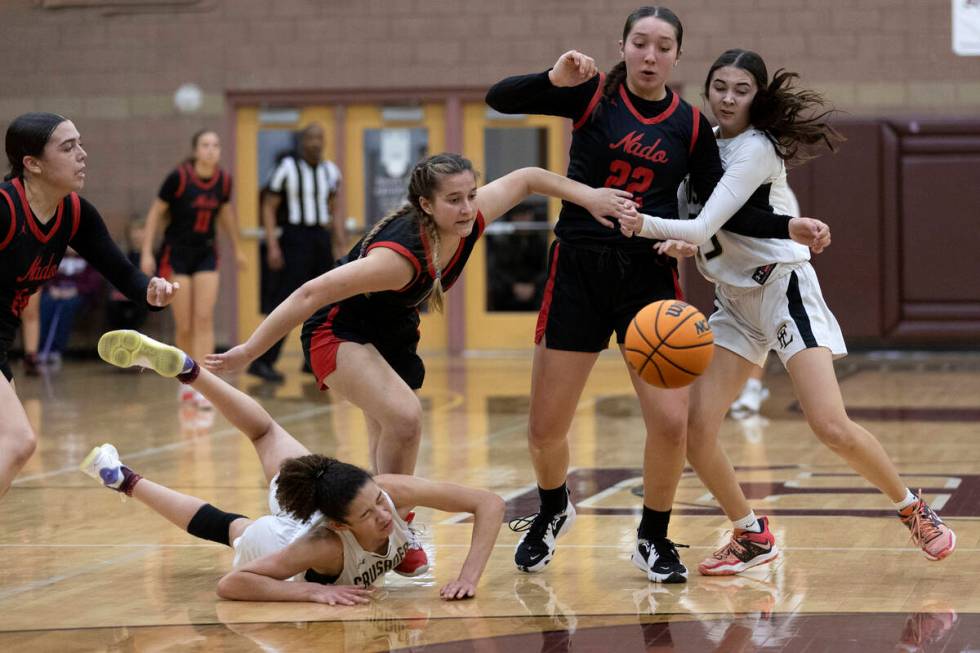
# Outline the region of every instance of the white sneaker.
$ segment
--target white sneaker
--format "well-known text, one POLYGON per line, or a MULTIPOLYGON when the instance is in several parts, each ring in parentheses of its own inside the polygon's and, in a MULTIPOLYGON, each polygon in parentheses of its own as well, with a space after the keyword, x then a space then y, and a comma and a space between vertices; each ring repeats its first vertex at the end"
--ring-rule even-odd
POLYGON ((104 333, 98 344, 98 353, 103 360, 118 367, 140 366, 151 369, 165 377, 176 377, 183 368, 186 356, 180 349, 164 344, 136 331, 128 330, 117 330, 104 333))
POLYGON ((117 489, 124 479, 121 469, 122 465, 116 448, 112 444, 107 443, 94 447, 79 466, 80 471, 99 481, 106 487, 117 489))
POLYGON ((770 393, 768 389, 762 386, 761 381, 754 379, 749 379, 746 383, 737 399, 732 403, 730 408, 731 412, 734 416, 754 414, 758 413, 763 402, 769 397, 770 393))

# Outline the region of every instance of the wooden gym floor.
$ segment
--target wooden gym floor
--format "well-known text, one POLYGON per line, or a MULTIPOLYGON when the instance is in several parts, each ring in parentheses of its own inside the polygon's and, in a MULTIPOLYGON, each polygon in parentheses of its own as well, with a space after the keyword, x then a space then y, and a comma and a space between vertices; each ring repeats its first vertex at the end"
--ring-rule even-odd
MULTIPOLYGON (((772 393, 759 418, 726 422, 722 436, 756 511, 770 516, 784 555, 773 565, 732 578, 699 578, 693 568, 724 539, 727 522, 693 474, 684 475, 670 531, 693 575, 686 586, 653 586, 628 561, 638 520, 642 424, 621 360, 612 354, 599 359, 570 433, 573 469, 569 481, 580 518, 544 574, 517 573, 511 558, 517 535, 504 527, 475 600, 455 604, 439 601, 437 587, 454 576, 467 550, 469 525, 452 515, 420 511, 433 570, 417 579, 390 578, 380 597, 367 607, 343 608, 304 604, 237 603, 218 600, 213 589, 231 561, 230 549, 191 538, 134 501, 125 502, 76 470, 78 463, 95 443, 114 442, 125 462, 145 476, 251 517, 263 514, 266 490, 252 446, 221 417, 178 406, 176 383, 149 373, 119 371, 97 362, 72 362, 39 378, 25 378, 16 365, 18 391, 41 438, 39 449, 0 507, 0 650, 213 651, 606 651, 980 651, 980 447, 980 355, 910 354, 855 354, 838 365, 849 412, 879 437, 913 488, 920 488, 958 532, 958 551, 943 563, 930 563, 913 547, 888 502, 815 440, 795 406, 788 377, 773 367, 767 381, 772 393)), ((535 510, 534 481, 525 442, 530 357, 451 359, 430 355, 423 398, 426 418, 417 474, 491 488, 509 500, 508 518, 535 510)), ((287 384, 267 387, 244 377, 238 382, 309 448, 364 465, 368 459, 364 423, 356 408, 317 392, 295 358, 284 358, 287 384)))

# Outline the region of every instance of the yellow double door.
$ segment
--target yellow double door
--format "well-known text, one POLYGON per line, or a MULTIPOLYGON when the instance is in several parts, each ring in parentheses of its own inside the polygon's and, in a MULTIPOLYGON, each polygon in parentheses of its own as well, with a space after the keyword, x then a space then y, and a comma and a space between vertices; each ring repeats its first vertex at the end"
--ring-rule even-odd
MULTIPOLYGON (((566 168, 568 126, 566 120, 538 116, 516 117, 495 115, 482 103, 429 102, 398 110, 374 104, 311 106, 291 110, 271 111, 246 106, 237 109, 235 143, 235 197, 249 265, 238 276, 238 338, 243 341, 261 321, 259 244, 262 236, 259 198, 277 155, 291 147, 293 133, 313 121, 325 127, 326 141, 323 157, 339 164, 343 179, 337 207, 349 230, 350 246, 394 203, 403 202, 406 171, 422 156, 447 150, 459 151, 470 159, 481 173, 481 184, 523 165, 538 165, 562 174, 566 168)), ((475 350, 524 349, 532 347, 537 305, 543 290, 547 243, 561 204, 557 201, 534 197, 490 229, 472 253, 463 276, 450 292, 446 313, 426 313, 422 319, 422 348, 423 352, 475 350), (521 301, 509 301, 511 287, 518 289, 521 301)), ((299 352, 298 328, 287 340, 285 351, 299 352)))

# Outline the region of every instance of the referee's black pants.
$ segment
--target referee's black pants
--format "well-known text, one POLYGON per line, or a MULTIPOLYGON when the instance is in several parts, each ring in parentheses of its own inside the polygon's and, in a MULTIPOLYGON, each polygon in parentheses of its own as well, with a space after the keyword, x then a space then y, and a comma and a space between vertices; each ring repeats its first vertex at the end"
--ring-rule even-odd
MULTIPOLYGON (((285 264, 281 270, 268 269, 265 242, 260 247, 260 255, 262 263, 260 296, 262 313, 268 314, 304 283, 332 269, 334 261, 332 250, 332 241, 329 227, 290 225, 283 225, 279 243, 285 264)), ((257 359, 273 366, 278 358, 285 339, 281 339, 257 359)))

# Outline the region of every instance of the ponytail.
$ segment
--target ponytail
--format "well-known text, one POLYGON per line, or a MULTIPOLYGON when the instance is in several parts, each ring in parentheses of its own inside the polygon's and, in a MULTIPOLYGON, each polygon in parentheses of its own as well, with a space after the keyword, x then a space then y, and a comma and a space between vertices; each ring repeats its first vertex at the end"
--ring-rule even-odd
POLYGON ((351 503, 363 487, 373 477, 367 471, 359 467, 317 454, 310 454, 296 458, 287 459, 282 463, 277 482, 276 499, 283 510, 302 521, 308 521, 318 512, 328 519, 340 523, 346 522, 351 503))

